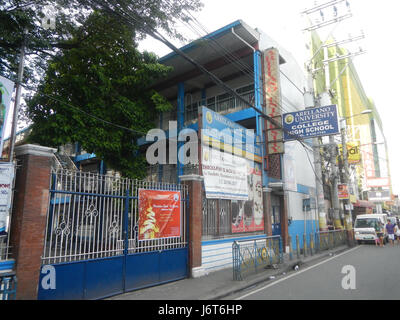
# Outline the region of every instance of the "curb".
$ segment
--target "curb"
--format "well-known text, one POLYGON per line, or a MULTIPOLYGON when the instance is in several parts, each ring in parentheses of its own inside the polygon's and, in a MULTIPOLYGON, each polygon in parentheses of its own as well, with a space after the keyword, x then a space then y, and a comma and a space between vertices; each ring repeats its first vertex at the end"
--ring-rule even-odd
POLYGON ((231 288, 226 289, 219 293, 214 295, 210 295, 203 298, 199 298, 199 300, 219 300, 224 298, 230 295, 232 295, 256 286, 262 283, 272 280, 271 277, 275 278, 283 275, 283 273, 287 274, 291 272, 295 272, 292 268, 297 264, 301 264, 302 266, 306 266, 315 262, 319 260, 328 258, 336 254, 350 250, 354 246, 347 246, 347 247, 336 250, 333 249, 329 251, 318 256, 314 255, 310 257, 308 261, 308 257, 301 259, 294 259, 290 261, 281 264, 276 273, 270 274, 261 275, 256 279, 250 281, 240 286, 240 281, 238 281, 238 285, 231 288))

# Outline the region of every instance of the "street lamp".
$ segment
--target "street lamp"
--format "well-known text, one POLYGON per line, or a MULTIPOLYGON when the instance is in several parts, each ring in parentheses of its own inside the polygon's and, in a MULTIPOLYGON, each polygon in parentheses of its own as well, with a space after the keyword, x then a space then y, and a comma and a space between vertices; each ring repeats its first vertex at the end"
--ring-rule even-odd
MULTIPOLYGON (((346 138, 345 128, 347 127, 347 119, 349 119, 358 116, 369 114, 373 112, 371 109, 366 109, 360 113, 347 117, 342 118, 341 121, 344 121, 344 126, 341 126, 341 130, 342 152, 343 156, 344 176, 344 181, 343 181, 347 186, 348 184, 348 174, 349 170, 347 149, 346 138)), ((345 206, 344 210, 346 213, 346 204, 348 205, 349 209, 349 213, 347 217, 346 219, 345 217, 345 227, 348 231, 352 229, 352 219, 351 215, 350 198, 349 200, 345 200, 344 206, 345 206)))

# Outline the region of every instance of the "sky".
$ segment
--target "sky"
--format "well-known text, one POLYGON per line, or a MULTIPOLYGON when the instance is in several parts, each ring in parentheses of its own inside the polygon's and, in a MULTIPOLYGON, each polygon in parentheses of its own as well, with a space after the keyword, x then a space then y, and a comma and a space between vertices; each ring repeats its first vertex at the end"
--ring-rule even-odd
MULTIPOLYGON (((348 0, 351 8, 352 17, 343 21, 336 26, 326 26, 318 31, 324 40, 324 36, 333 30, 332 35, 339 41, 360 35, 362 30, 366 39, 342 46, 353 52, 358 51, 360 46, 366 53, 352 59, 367 96, 374 101, 383 122, 383 131, 387 141, 393 190, 394 194, 400 194, 400 167, 396 164, 400 156, 400 149, 397 142, 400 113, 400 100, 395 96, 398 90, 397 86, 399 82, 397 78, 400 74, 400 60, 396 57, 400 51, 400 45, 397 34, 400 30, 400 21, 398 14, 400 7, 400 0, 382 0, 378 1, 364 0, 348 0)), ((209 33, 237 20, 242 20, 251 27, 260 29, 279 43, 295 57, 301 67, 308 57, 305 48, 307 34, 303 30, 307 27, 305 17, 300 14, 305 10, 331 1, 328 0, 319 1, 311 0, 281 0, 277 1, 265 0, 203 0, 204 7, 201 12, 192 14, 205 28, 209 33)), ((170 49, 156 41, 149 39, 141 43, 139 48, 154 52, 161 56, 169 53, 170 49)), ((201 37, 182 24, 179 29, 192 40, 201 37)), ((339 13, 345 14, 345 1, 338 5, 339 13)), ((325 9, 325 18, 331 14, 332 9, 325 9)), ((186 44, 171 40, 175 45, 180 47, 186 44)), ((311 17, 317 18, 319 13, 311 17)))

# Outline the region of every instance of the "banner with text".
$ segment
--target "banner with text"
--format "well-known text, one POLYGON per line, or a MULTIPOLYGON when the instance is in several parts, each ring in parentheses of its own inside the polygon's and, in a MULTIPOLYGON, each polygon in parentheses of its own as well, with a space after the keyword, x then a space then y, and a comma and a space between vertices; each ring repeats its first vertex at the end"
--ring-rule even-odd
POLYGON ((261 151, 261 146, 256 143, 256 140, 254 130, 248 129, 232 121, 226 117, 215 112, 205 107, 202 107, 202 140, 203 144, 209 145, 217 149, 223 150, 248 159, 258 162, 262 162, 261 151))
POLYGON ((14 165, 11 163, 0 163, 0 235, 4 234, 8 232, 9 218, 10 211, 11 209, 12 193, 14 174, 14 165))
POLYGON ((262 184, 261 165, 253 162, 247 161, 248 167, 247 184, 249 193, 249 197, 247 201, 232 201, 231 207, 232 213, 232 233, 260 231, 264 231, 263 203, 262 196, 262 184))
POLYGON ((204 180, 205 190, 207 199, 220 199, 243 200, 247 200, 249 196, 247 182, 247 160, 244 158, 236 156, 226 152, 222 152, 216 149, 206 146, 202 146, 202 169, 204 180))
POLYGON ((177 237, 180 237, 181 233, 181 196, 179 191, 151 190, 143 189, 139 189, 139 240, 146 240, 177 237))

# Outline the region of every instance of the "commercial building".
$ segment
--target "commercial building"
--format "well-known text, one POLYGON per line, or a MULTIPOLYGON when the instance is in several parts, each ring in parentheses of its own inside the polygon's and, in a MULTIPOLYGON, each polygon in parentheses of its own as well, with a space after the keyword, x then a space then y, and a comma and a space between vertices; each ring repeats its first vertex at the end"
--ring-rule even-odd
MULTIPOLYGON (((248 194, 241 198, 221 183, 220 190, 213 190, 213 182, 204 165, 183 164, 179 163, 155 164, 149 168, 149 181, 180 182, 183 176, 196 174, 203 178, 202 203, 202 237, 201 270, 208 272, 231 266, 232 262, 232 242, 266 236, 281 236, 284 250, 288 250, 290 235, 293 243, 297 234, 302 241, 304 235, 317 231, 316 210, 303 210, 304 200, 315 197, 315 179, 311 144, 308 140, 301 144, 297 141, 281 142, 282 131, 272 130, 271 123, 265 121, 255 109, 262 110, 280 123, 280 114, 304 109, 303 95, 306 81, 303 71, 290 53, 261 30, 252 28, 243 21, 238 20, 180 48, 185 54, 211 72, 243 98, 239 98, 228 92, 186 59, 174 52, 161 58, 160 62, 174 68, 170 75, 154 87, 174 105, 173 111, 163 113, 159 118, 158 127, 166 131, 170 142, 175 140, 181 131, 188 128, 200 133, 204 140, 205 116, 212 126, 219 122, 220 128, 239 128, 254 130, 254 161, 249 161, 241 148, 233 154, 235 163, 247 161, 248 194), (171 127, 171 121, 176 121, 178 128, 171 127), (256 108, 250 107, 247 101, 256 108)), ((223 145, 210 148, 216 158, 223 151, 233 147, 225 141, 223 145)), ((227 170, 228 164, 223 161, 218 163, 222 170, 227 170)), ((199 152, 200 161, 206 161, 203 142, 203 152, 199 152)), ((150 146, 152 142, 141 140, 142 146, 150 146)), ((178 144, 178 150, 183 143, 178 144)))

